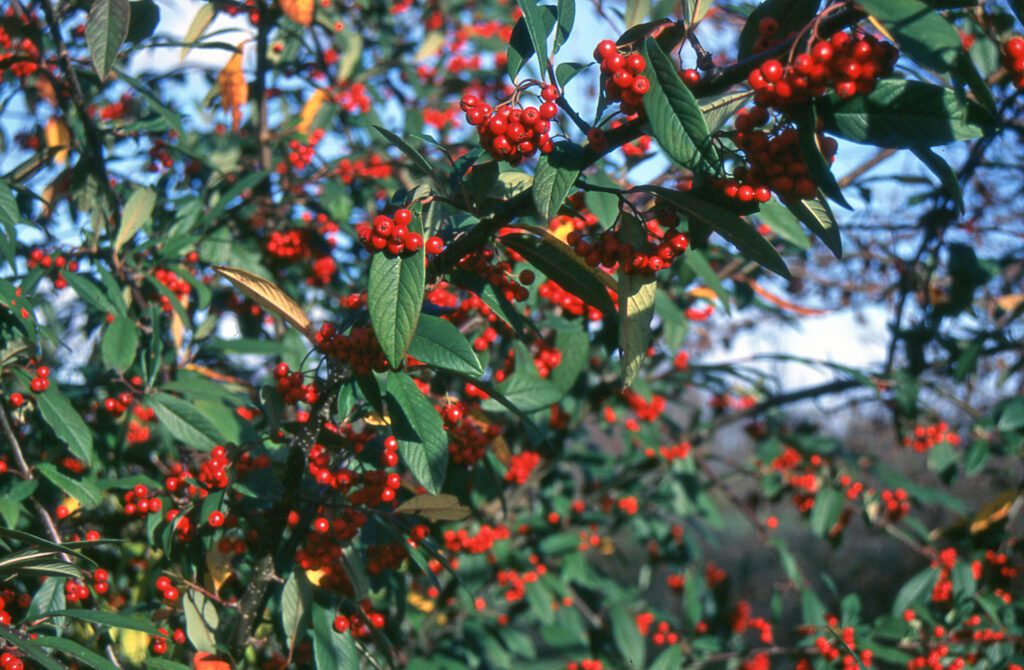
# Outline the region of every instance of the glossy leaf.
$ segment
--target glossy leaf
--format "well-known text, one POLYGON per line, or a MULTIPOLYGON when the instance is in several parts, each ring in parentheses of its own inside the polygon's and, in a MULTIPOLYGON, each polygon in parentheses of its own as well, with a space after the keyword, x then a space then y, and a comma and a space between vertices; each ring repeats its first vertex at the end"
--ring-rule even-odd
MULTIPOLYGON (((367 303, 374 330, 385 356, 394 368, 399 368, 403 365, 406 353, 414 337, 420 317, 426 281, 425 253, 422 248, 417 252, 404 257, 390 257, 383 253, 375 254, 370 266, 367 303)), ((417 213, 409 227, 410 232, 422 232, 421 218, 417 213)))
POLYGON ((86 21, 85 36, 94 67, 101 79, 106 79, 112 68, 118 53, 128 34, 131 10, 129 0, 93 0, 86 21))
POLYGON ((77 480, 63 473, 55 466, 49 463, 41 463, 36 466, 36 470, 48 480, 66 494, 78 500, 85 508, 94 508, 102 502, 102 492, 95 483, 77 480))
POLYGON ((852 209, 846 200, 826 158, 821 147, 821 140, 817 131, 817 116, 813 107, 809 105, 798 110, 796 116, 798 124, 799 146, 801 155, 811 178, 819 187, 824 194, 840 205, 848 209, 852 209))
POLYGON ((141 188, 134 191, 125 204, 122 212, 120 225, 113 246, 115 253, 119 253, 126 243, 132 239, 136 233, 148 223, 153 213, 157 197, 155 192, 149 189, 141 188))
POLYGON ((356 668, 360 666, 359 656, 352 634, 339 634, 333 629, 334 613, 333 609, 314 602, 312 608, 312 633, 314 658, 317 670, 334 670, 344 668, 356 668))
POLYGON ((557 22, 552 54, 557 54, 561 47, 566 44, 574 26, 576 9, 575 4, 575 0, 558 0, 557 7, 557 22))
POLYGON ((890 148, 930 147, 947 144, 953 141, 975 139, 992 131, 987 115, 976 103, 963 99, 950 89, 918 81, 889 79, 880 81, 870 94, 841 100, 832 93, 819 102, 819 113, 825 124, 825 131, 857 143, 890 148))
POLYGON ((215 272, 226 279, 244 294, 265 309, 280 316, 309 339, 312 339, 311 322, 303 309, 277 286, 268 280, 244 269, 222 266, 213 268, 215 272))
POLYGON ((138 330, 135 323, 127 316, 117 316, 111 324, 106 328, 101 341, 101 354, 105 366, 115 372, 122 373, 130 367, 135 358, 138 345, 138 330))
MULTIPOLYGON (((657 284, 654 276, 642 273, 630 273, 620 270, 619 275, 619 308, 620 312, 619 341, 621 357, 622 385, 626 387, 630 386, 640 370, 646 356, 652 333, 650 326, 654 315, 654 302, 657 289, 657 284)), ((624 218, 622 233, 626 242, 636 245, 647 237, 641 223, 631 218, 624 218)))
POLYGON ((182 597, 183 610, 185 618, 185 631, 189 641, 196 650, 215 654, 217 650, 216 631, 219 625, 219 617, 215 604, 199 591, 189 589, 182 597))
POLYGON ((696 172, 719 172, 721 167, 721 161, 711 140, 711 136, 700 106, 691 92, 679 77, 676 66, 651 37, 643 42, 642 52, 647 62, 645 73, 650 82, 650 89, 642 99, 654 137, 665 153, 680 165, 696 172))
POLYGON ((50 388, 46 391, 35 396, 35 400, 41 413, 42 418, 50 427, 59 439, 67 445, 72 455, 79 459, 88 467, 94 463, 93 433, 79 413, 62 393, 51 383, 50 388))
POLYGON ((550 10, 548 7, 540 7, 535 0, 516 0, 517 4, 523 13, 522 18, 534 52, 537 58, 539 70, 543 73, 547 71, 549 60, 547 46, 547 40, 553 27, 550 10))
POLYGON ((408 350, 409 355, 433 367, 449 370, 475 376, 483 375, 484 370, 474 350, 464 335, 450 322, 435 316, 421 314, 414 336, 408 350))
POLYGON ((737 248, 746 257, 787 279, 790 277, 788 269, 778 252, 752 225, 731 212, 713 203, 701 199, 687 193, 656 186, 644 186, 637 189, 657 194, 665 203, 670 204, 691 219, 701 222, 709 226, 737 248))
POLYGON ((225 441, 223 435, 213 422, 197 409, 194 403, 165 393, 157 393, 149 399, 161 427, 177 440, 192 449, 208 451, 218 444, 225 441))
POLYGON ((538 162, 533 183, 533 199, 540 217, 546 221, 557 215, 566 198, 570 193, 576 180, 584 166, 583 159, 583 151, 580 146, 570 142, 556 142, 550 154, 541 156, 538 162))
POLYGON ((822 196, 813 200, 806 200, 798 202, 787 203, 786 207, 817 237, 822 241, 837 258, 842 258, 842 242, 838 224, 830 208, 822 196))
POLYGON ((759 23, 766 18, 772 18, 779 22, 778 35, 787 35, 793 32, 798 32, 815 17, 821 4, 820 0, 766 0, 759 4, 749 16, 740 33, 738 58, 742 60, 754 54, 754 47, 759 36, 759 23))
POLYGON ((439 493, 445 479, 448 465, 448 440, 443 421, 433 404, 419 389, 411 378, 401 373, 394 373, 389 377, 386 389, 386 404, 393 434, 397 438, 401 460, 429 493, 439 493))

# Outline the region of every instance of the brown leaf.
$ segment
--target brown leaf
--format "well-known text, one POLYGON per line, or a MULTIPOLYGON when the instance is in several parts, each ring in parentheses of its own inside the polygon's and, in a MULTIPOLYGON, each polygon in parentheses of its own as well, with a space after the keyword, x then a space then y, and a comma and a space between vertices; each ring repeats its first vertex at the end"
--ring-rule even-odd
POLYGON ((461 505, 455 496, 447 494, 424 494, 415 497, 399 506, 395 511, 408 514, 417 514, 433 521, 457 521, 466 518, 472 511, 467 507, 461 505))
POLYGON ((281 316, 284 320, 302 332, 311 342, 314 338, 311 329, 311 321, 300 306, 273 283, 253 273, 237 268, 225 266, 214 267, 215 272, 225 278, 243 293, 262 307, 281 316))

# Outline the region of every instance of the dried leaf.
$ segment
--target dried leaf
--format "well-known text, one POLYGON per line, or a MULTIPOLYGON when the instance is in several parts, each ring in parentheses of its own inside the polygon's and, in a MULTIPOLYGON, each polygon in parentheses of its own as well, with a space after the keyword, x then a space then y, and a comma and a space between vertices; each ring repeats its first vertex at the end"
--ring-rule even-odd
POLYGON ((301 26, 307 27, 312 25, 315 5, 314 0, 280 0, 279 3, 283 13, 290 19, 301 26))
POLYGON ((226 111, 231 111, 232 117, 232 130, 237 133, 241 120, 241 109, 248 101, 249 92, 243 69, 243 53, 240 46, 236 52, 218 75, 218 82, 221 99, 221 106, 226 111))
POLYGON ((67 160, 69 154, 71 137, 69 128, 62 119, 55 117, 51 117, 48 121, 44 129, 44 140, 47 148, 58 150, 54 154, 54 161, 58 164, 64 164, 67 160))
POLYGON ((296 132, 304 135, 308 134, 311 126, 323 104, 328 98, 327 93, 321 89, 315 89, 302 108, 299 121, 295 128, 296 132))
POLYGON ((424 494, 415 497, 399 506, 396 511, 402 513, 419 515, 433 521, 455 521, 468 517, 471 511, 468 507, 461 505, 455 496, 447 494, 424 494))
POLYGON ((309 340, 313 341, 313 334, 311 330, 311 321, 300 306, 273 283, 257 275, 241 269, 225 266, 214 267, 217 273, 229 281, 244 294, 262 307, 279 315, 288 323, 302 332, 309 340))

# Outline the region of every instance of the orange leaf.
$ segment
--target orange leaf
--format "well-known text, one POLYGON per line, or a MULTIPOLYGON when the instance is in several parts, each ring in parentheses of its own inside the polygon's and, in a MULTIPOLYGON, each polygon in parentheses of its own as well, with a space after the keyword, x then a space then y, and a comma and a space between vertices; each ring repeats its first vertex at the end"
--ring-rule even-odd
POLYGON ((262 307, 281 316, 284 320, 302 332, 309 340, 313 340, 310 320, 301 307, 278 287, 270 281, 250 272, 237 268, 225 266, 214 267, 215 272, 229 281, 244 294, 262 307))
POLYGON ((229 661, 220 656, 215 655, 208 652, 199 651, 194 654, 192 662, 194 670, 234 670, 229 661))
POLYGON ((737 277, 736 279, 743 281, 749 285, 753 291, 770 303, 780 308, 800 315, 811 316, 823 315, 829 313, 828 310, 821 310, 803 307, 799 306, 771 293, 765 289, 757 282, 751 279, 737 277))

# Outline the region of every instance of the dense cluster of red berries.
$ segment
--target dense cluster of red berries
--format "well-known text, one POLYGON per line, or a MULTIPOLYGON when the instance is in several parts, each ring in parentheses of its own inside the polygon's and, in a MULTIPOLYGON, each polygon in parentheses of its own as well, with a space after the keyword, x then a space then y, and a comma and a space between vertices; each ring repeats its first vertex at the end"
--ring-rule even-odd
POLYGON ((42 249, 36 248, 29 253, 26 263, 29 269, 40 268, 54 272, 52 276, 54 287, 59 290, 66 288, 67 283, 62 273, 65 269, 71 272, 77 272, 79 265, 77 260, 69 260, 66 256, 57 253, 51 254, 46 254, 42 249))
MULTIPOLYGON (((390 217, 383 215, 376 216, 372 223, 363 223, 356 226, 358 239, 369 253, 383 252, 391 256, 399 256, 413 254, 425 246, 421 233, 409 231, 408 227, 412 220, 412 212, 405 208, 400 208, 390 217)), ((438 236, 432 236, 426 242, 426 251, 431 254, 440 254, 444 247, 443 241, 438 236)))
POLYGON ((549 153, 553 147, 549 134, 551 120, 557 116, 558 108, 555 102, 560 94, 556 86, 548 85, 541 89, 542 104, 538 107, 530 106, 523 108, 514 107, 514 104, 503 104, 494 109, 474 95, 466 95, 461 99, 460 106, 465 113, 467 122, 477 128, 481 146, 497 160, 504 160, 515 166, 538 151, 544 154, 549 153))
MULTIPOLYGON (((154 272, 154 278, 168 289, 177 299, 180 303, 185 304, 191 292, 191 287, 189 283, 180 277, 173 271, 161 268, 157 268, 154 272)), ((158 296, 162 311, 169 313, 174 310, 169 297, 162 294, 158 296)))
POLYGON ((944 441, 954 447, 959 446, 961 442, 960 438, 956 433, 951 431, 947 422, 941 421, 934 424, 926 425, 919 425, 914 428, 913 435, 909 435, 903 438, 903 446, 919 453, 925 453, 944 441))
POLYGON ((755 91, 755 102, 758 106, 786 111, 824 94, 831 88, 843 99, 870 93, 879 78, 891 75, 899 53, 893 45, 869 35, 856 35, 846 32, 838 32, 828 40, 816 42, 808 52, 797 55, 791 64, 785 65, 777 59, 769 59, 748 75, 748 82, 755 91))
POLYGON ((39 67, 40 52, 35 43, 30 39, 26 37, 20 39, 12 38, 4 28, 0 26, 0 77, 8 70, 16 77, 26 77, 36 72, 39 67))
POLYGON ((342 158, 335 167, 335 173, 345 185, 351 185, 356 179, 379 180, 390 178, 394 170, 390 163, 386 163, 380 155, 372 154, 367 159, 358 159, 342 158))
POLYGON ((594 59, 600 63, 601 72, 605 76, 604 83, 606 95, 612 102, 621 102, 620 108, 622 112, 628 115, 636 114, 642 112, 642 98, 650 88, 650 81, 643 74, 647 64, 645 58, 639 53, 622 54, 613 40, 602 40, 594 50, 594 59))
POLYGON ((388 369, 388 362, 372 329, 368 327, 358 327, 351 329, 348 335, 341 333, 331 324, 324 324, 315 336, 316 344, 320 350, 344 364, 348 364, 357 375, 365 375, 373 371, 382 372, 388 369))
POLYGON ((159 497, 151 496, 149 488, 142 484, 138 484, 130 490, 125 492, 123 496, 124 512, 126 516, 145 516, 149 514, 158 512, 162 509, 163 503, 159 497))
POLYGON ((305 231, 294 229, 282 231, 272 231, 265 245, 266 252, 271 256, 282 261, 291 261, 308 256, 310 252, 308 241, 305 231))
POLYGON ((290 167, 293 172, 301 172, 311 163, 315 155, 315 148, 324 136, 324 130, 319 128, 312 131, 309 136, 308 142, 304 143, 296 139, 290 140, 288 146, 287 162, 283 161, 279 162, 275 168, 278 174, 286 174, 290 167))
POLYGON ((541 457, 539 453, 531 451, 524 451, 511 457, 508 468, 504 475, 505 481, 513 483, 517 485, 524 485, 532 473, 541 462, 541 457))
POLYGON ((170 578, 166 576, 161 576, 156 579, 155 584, 156 589, 159 591, 163 600, 168 603, 172 603, 177 602, 180 596, 180 592, 173 584, 170 578))
POLYGON ((374 611, 369 600, 364 600, 361 605, 363 612, 349 615, 338 614, 333 623, 335 631, 342 634, 349 632, 356 638, 361 638, 369 636, 372 628, 379 629, 385 627, 386 619, 383 613, 374 611))
POLYGON ((1024 90, 1024 38, 1018 37, 1014 37, 1006 42, 1003 46, 1003 61, 1005 66, 1012 76, 1014 85, 1018 90, 1024 90))
POLYGON ((35 375, 30 382, 30 388, 33 393, 41 393, 47 390, 49 386, 50 368, 46 366, 38 366, 35 371, 35 375))
MULTIPOLYGON (((817 196, 817 185, 811 177, 801 151, 798 131, 793 128, 784 128, 773 134, 752 128, 767 121, 768 115, 764 107, 754 107, 739 114, 736 121, 737 132, 734 139, 738 147, 745 152, 749 165, 737 167, 734 171, 733 179, 719 180, 715 183, 726 196, 744 202, 768 202, 773 190, 782 200, 809 199, 817 196)), ((819 134, 818 143, 824 158, 829 164, 833 161, 839 144, 832 138, 819 134)))
MULTIPOLYGON (((638 249, 632 244, 621 240, 621 228, 604 230, 593 243, 583 240, 581 231, 574 231, 568 235, 567 240, 577 255, 583 258, 587 265, 594 267, 602 266, 610 270, 619 267, 627 274, 651 274, 671 266, 672 262, 688 248, 689 242, 687 235, 674 229, 668 228, 659 239, 655 237, 656 243, 651 253, 638 249)), ((652 221, 647 224, 649 236, 657 236, 658 221, 652 221)))
POLYGON ((274 376, 276 380, 277 389, 286 403, 293 404, 300 402, 312 404, 317 401, 318 395, 315 384, 303 384, 303 376, 299 371, 292 372, 286 363, 282 362, 274 368, 274 376))

